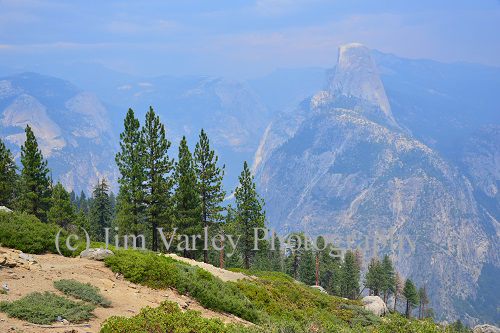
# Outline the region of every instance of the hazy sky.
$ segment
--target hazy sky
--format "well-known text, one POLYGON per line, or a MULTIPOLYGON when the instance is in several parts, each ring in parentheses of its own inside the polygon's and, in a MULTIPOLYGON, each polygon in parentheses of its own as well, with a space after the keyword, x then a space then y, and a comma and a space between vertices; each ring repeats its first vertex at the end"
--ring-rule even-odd
POLYGON ((205 74, 241 77, 265 74, 277 67, 304 67, 317 66, 330 67, 335 63, 338 45, 350 42, 361 42, 369 47, 411 58, 427 58, 448 62, 464 61, 500 66, 500 2, 493 0, 430 0, 396 0, 392 1, 374 0, 268 0, 246 1, 233 0, 221 1, 214 0, 98 1, 0 0, 0 66, 31 66, 41 64, 68 64, 76 61, 95 62, 116 70, 143 75, 182 74, 205 74))

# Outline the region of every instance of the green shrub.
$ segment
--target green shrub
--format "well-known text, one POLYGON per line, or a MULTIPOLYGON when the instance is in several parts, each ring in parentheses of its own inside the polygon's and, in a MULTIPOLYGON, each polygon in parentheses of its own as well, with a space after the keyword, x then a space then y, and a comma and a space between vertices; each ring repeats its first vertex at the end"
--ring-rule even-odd
POLYGON ((228 332, 223 322, 218 319, 205 319, 201 317, 199 312, 189 310, 184 313, 178 308, 177 304, 167 301, 160 304, 160 306, 153 308, 148 307, 141 309, 140 313, 130 318, 120 317, 111 317, 101 324, 102 328, 100 333, 158 333, 162 332, 177 333, 193 332, 202 333, 223 333, 228 332))
POLYGON ((94 306, 81 302, 76 302, 64 297, 48 292, 43 293, 35 292, 13 302, 0 302, 0 311, 7 313, 8 317, 13 317, 33 323, 38 324, 49 324, 53 322, 58 315, 70 322, 79 322, 87 320, 93 316, 94 306))
POLYGON ((156 289, 175 288, 182 294, 189 294, 196 299, 206 308, 233 314, 239 317, 252 322, 259 322, 261 315, 234 284, 226 283, 208 272, 201 269, 165 256, 160 256, 152 252, 126 251, 116 251, 115 256, 105 257, 105 263, 113 272, 117 272, 123 275, 125 279, 156 289))
POLYGON ((316 328, 320 329, 335 325, 341 325, 350 324, 360 313, 355 313, 351 310, 343 309, 341 305, 347 304, 360 309, 361 302, 355 301, 348 301, 338 297, 323 294, 314 289, 302 284, 298 283, 286 274, 273 272, 261 272, 253 274, 260 278, 254 281, 244 281, 235 284, 252 303, 258 309, 270 316, 272 322, 279 320, 298 323, 305 328, 313 323, 316 323, 316 328))
POLYGON ((247 327, 240 324, 230 324, 226 325, 219 319, 207 319, 201 317, 200 312, 189 310, 183 313, 175 303, 165 301, 155 308, 148 307, 141 309, 140 313, 130 318, 113 316, 109 318, 101 324, 101 328, 100 333, 162 333, 166 332, 171 333, 188 333, 192 332, 201 333, 303 333, 306 332, 292 323, 282 324, 274 324, 264 327, 253 326, 247 327))
MULTIPOLYGON (((12 213, 0 212, 0 243, 3 246, 17 249, 27 253, 39 254, 48 251, 54 253, 58 253, 55 244, 55 239, 60 227, 54 224, 43 223, 34 216, 24 213, 12 213)), ((59 238, 60 250, 63 255, 68 256, 72 253, 66 248, 65 241, 68 234, 66 231, 62 230, 59 238)))
POLYGON ((442 328, 431 320, 418 320, 413 318, 409 319, 399 314, 392 315, 387 315, 387 322, 377 326, 377 331, 381 333, 432 333, 445 332, 442 328))
POLYGON ((98 305, 105 307, 110 307, 111 303, 108 299, 104 298, 99 292, 99 289, 89 283, 83 283, 73 280, 62 279, 64 280, 54 281, 54 287, 69 296, 73 296, 74 297, 93 304, 98 305))

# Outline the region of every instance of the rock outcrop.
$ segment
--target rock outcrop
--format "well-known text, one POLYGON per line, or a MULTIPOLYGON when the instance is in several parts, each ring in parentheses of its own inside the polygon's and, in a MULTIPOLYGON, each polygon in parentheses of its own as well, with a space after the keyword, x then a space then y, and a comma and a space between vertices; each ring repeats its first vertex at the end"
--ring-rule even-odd
POLYGON ((108 112, 94 94, 87 92, 83 92, 65 81, 33 73, 24 73, 0 79, 0 137, 12 151, 17 163, 19 163, 20 149, 25 139, 24 130, 27 124, 32 128, 44 156, 49 162, 49 166, 55 181, 60 181, 67 190, 74 190, 78 193, 83 190, 90 194, 100 178, 106 178, 111 185, 112 190, 116 192, 118 172, 114 160, 114 156, 116 149, 116 137, 111 128, 108 112))
POLYGON ((497 327, 489 325, 476 325, 473 330, 473 333, 500 333, 500 329, 497 327))
POLYGON ((94 260, 103 261, 106 257, 114 255, 114 253, 110 250, 98 248, 90 248, 87 250, 85 250, 80 253, 80 258, 82 258, 94 260))
POLYGON ((310 287, 313 288, 319 291, 324 294, 328 294, 328 292, 321 286, 317 285, 314 285, 310 287))
POLYGON ((384 316, 388 311, 387 307, 384 301, 378 296, 367 296, 363 297, 362 302, 364 304, 363 308, 368 311, 378 316, 384 316))

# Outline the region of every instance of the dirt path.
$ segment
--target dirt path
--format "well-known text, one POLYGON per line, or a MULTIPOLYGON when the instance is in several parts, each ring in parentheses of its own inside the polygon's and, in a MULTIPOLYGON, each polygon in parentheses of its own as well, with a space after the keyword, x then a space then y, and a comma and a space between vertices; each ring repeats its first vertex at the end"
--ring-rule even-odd
MULTIPOLYGON (((117 279, 113 273, 101 262, 77 258, 68 258, 51 254, 33 256, 43 268, 39 270, 28 270, 22 267, 0 269, 0 285, 6 284, 10 289, 7 295, 0 294, 0 301, 11 301, 16 300, 34 291, 46 291, 55 292, 62 295, 53 285, 53 281, 61 279, 73 279, 84 283, 88 282, 100 288, 102 294, 112 301, 112 308, 103 308, 99 307, 94 310, 96 317, 88 321, 89 327, 70 328, 63 326, 59 328, 40 328, 23 326, 25 322, 8 317, 5 313, 0 312, 0 332, 31 332, 35 333, 48 332, 91 332, 99 332, 100 324, 107 318, 113 316, 124 316, 129 317, 139 313, 140 309, 147 306, 156 307, 161 301, 168 300, 176 303, 183 307, 189 298, 179 294, 174 290, 155 290, 131 283, 121 278, 117 279)), ((216 312, 203 308, 196 300, 190 299, 189 309, 200 311, 205 318, 219 318, 226 322, 232 322, 249 323, 235 316, 216 312)), ((201 267, 210 271, 226 281, 234 281, 245 276, 244 274, 225 271, 209 265, 201 267), (220 270, 217 274, 213 270, 220 270)), ((12 254, 12 250, 0 247, 0 250, 12 254)))
POLYGON ((167 254, 165 255, 171 257, 176 260, 185 262, 193 266, 197 266, 207 271, 224 281, 228 281, 235 282, 242 279, 248 279, 252 280, 256 277, 247 275, 242 273, 229 271, 213 266, 213 265, 178 256, 175 254, 167 254))

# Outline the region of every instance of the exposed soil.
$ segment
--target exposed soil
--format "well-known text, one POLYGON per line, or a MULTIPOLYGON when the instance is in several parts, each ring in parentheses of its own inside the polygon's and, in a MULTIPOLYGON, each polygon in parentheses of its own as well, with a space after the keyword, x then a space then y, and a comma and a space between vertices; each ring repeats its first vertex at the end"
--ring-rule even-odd
POLYGON ((212 265, 186 258, 178 256, 175 254, 168 254, 165 256, 169 256, 176 260, 185 262, 193 266, 197 266, 209 272, 213 275, 219 278, 224 281, 229 281, 236 282, 242 279, 248 279, 252 280, 256 277, 246 275, 242 273, 229 271, 224 269, 219 268, 212 265))
MULTIPOLYGON (((0 332, 32 332, 36 333, 47 332, 99 332, 102 321, 112 316, 124 316, 129 317, 139 313, 140 309, 147 306, 154 307, 158 306, 160 302, 167 300, 177 303, 183 309, 188 299, 190 300, 189 309, 200 311, 204 318, 219 318, 225 322, 251 324, 235 316, 205 309, 195 300, 180 294, 173 290, 156 290, 131 283, 120 277, 116 278, 115 274, 101 262, 78 258, 69 258, 52 254, 34 255, 37 262, 42 266, 41 270, 29 270, 23 267, 7 268, 0 269, 0 285, 7 285, 9 289, 8 294, 0 294, 0 301, 14 301, 34 291, 49 291, 64 295, 53 287, 53 281, 61 279, 73 279, 84 283, 88 282, 100 288, 102 294, 112 301, 112 307, 108 308, 97 307, 94 311, 96 317, 88 321, 88 327, 70 327, 62 325, 58 328, 45 328, 25 326, 26 322, 16 319, 7 317, 5 313, 0 312, 0 332)), ((199 266, 225 281, 236 281, 243 278, 252 278, 240 273, 231 272, 206 264, 175 256, 175 258, 199 266)), ((10 249, 0 247, 0 251, 4 251, 12 254, 10 249)))

